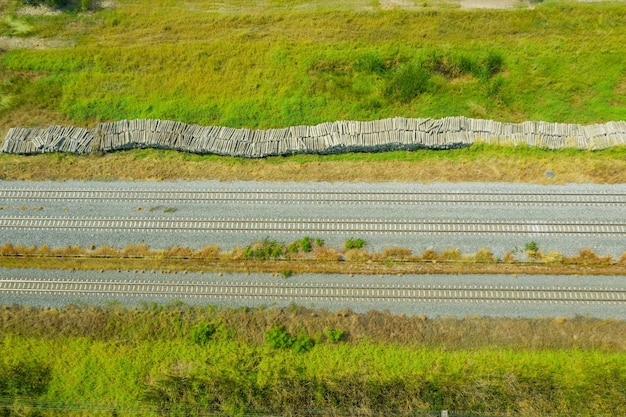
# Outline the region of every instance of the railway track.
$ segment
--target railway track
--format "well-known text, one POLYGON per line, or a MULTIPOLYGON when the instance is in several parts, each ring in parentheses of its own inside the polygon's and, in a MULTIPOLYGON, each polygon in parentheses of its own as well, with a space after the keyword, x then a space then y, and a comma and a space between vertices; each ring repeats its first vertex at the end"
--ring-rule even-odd
POLYGON ((529 286, 483 286, 479 287, 435 285, 431 286, 391 285, 382 284, 366 286, 355 284, 337 284, 333 285, 286 283, 279 284, 244 282, 186 282, 166 283, 158 281, 128 282, 105 280, 53 280, 31 279, 1 279, 0 284, 0 294, 91 296, 156 296, 190 298, 202 298, 223 300, 248 299, 323 301, 431 301, 549 303, 596 303, 626 305, 626 293, 625 289, 609 288, 535 287, 529 286))
POLYGON ((67 230, 124 231, 211 232, 255 232, 340 233, 409 234, 416 233, 439 234, 526 234, 626 236, 626 221, 602 222, 498 221, 435 221, 355 220, 351 219, 341 220, 281 219, 183 219, 161 218, 97 218, 81 217, 5 216, 0 218, 0 230, 67 230))
POLYGON ((9 189, 0 189, 0 202, 23 202, 27 201, 42 202, 46 201, 67 202, 148 202, 169 204, 178 203, 225 203, 229 202, 241 204, 277 203, 338 204, 470 204, 539 205, 626 205, 626 193, 515 193, 489 192, 365 192, 322 191, 262 190, 255 191, 211 190, 200 191, 152 190, 83 190, 61 189, 54 190, 32 189, 9 189))

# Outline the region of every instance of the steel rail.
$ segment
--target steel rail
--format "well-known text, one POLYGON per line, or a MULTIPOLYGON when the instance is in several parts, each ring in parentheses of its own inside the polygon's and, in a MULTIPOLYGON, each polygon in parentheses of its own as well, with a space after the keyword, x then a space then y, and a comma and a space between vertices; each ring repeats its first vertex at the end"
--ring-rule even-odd
POLYGON ((2 279, 0 283, 0 293, 35 294, 113 295, 136 296, 170 296, 185 297, 311 299, 332 300, 392 300, 415 301, 511 301, 522 302, 613 303, 626 304, 626 290, 614 288, 529 287, 487 286, 478 287, 462 286, 443 286, 377 285, 365 286, 357 284, 348 285, 294 284, 285 283, 278 285, 267 283, 202 282, 160 282, 154 281, 138 282, 62 280, 19 279, 2 279))
POLYGON ((263 232, 316 233, 325 232, 348 233, 418 233, 441 234, 447 233, 476 234, 526 234, 602 235, 621 236, 626 235, 626 221, 600 222, 510 221, 467 220, 431 221, 364 220, 284 219, 192 219, 109 217, 105 218, 79 217, 53 217, 5 216, 0 218, 0 230, 89 230, 112 231, 158 231, 235 232, 263 232))
POLYGON ((626 205, 626 194, 622 193, 523 193, 513 194, 497 192, 449 192, 445 193, 435 192, 387 192, 299 191, 277 190, 237 191, 209 190, 202 191, 158 190, 69 190, 0 189, 0 201, 59 201, 146 202, 179 203, 183 202, 204 203, 226 202, 241 203, 312 203, 325 204, 332 203, 355 204, 435 204, 439 203, 472 204, 516 204, 561 205, 573 204, 592 205, 626 205))

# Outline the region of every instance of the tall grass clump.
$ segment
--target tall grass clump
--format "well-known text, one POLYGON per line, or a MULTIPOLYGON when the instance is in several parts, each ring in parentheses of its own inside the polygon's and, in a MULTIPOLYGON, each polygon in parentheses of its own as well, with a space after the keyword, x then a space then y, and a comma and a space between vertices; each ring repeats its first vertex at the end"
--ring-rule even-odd
POLYGON ((420 66, 414 63, 408 63, 398 68, 390 78, 386 87, 386 92, 388 96, 403 103, 407 103, 428 89, 430 76, 428 72, 420 66))

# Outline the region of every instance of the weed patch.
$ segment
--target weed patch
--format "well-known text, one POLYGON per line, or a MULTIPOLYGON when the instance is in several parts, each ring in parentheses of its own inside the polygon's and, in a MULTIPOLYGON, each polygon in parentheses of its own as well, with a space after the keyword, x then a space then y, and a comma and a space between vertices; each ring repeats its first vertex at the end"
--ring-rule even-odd
POLYGON ((128 246, 118 249, 109 246, 85 248, 74 246, 56 248, 6 244, 0 246, 0 265, 5 267, 108 270, 142 270, 181 271, 270 272, 279 274, 286 279, 297 273, 358 273, 371 274, 390 273, 394 274, 411 273, 470 273, 599 274, 622 274, 626 272, 625 253, 617 261, 610 255, 599 255, 587 248, 581 249, 578 255, 567 257, 554 250, 546 254, 540 251, 527 251, 527 260, 519 260, 512 251, 506 252, 502 258, 496 258, 489 249, 483 248, 474 253, 462 254, 459 249, 449 248, 441 252, 430 249, 415 255, 407 248, 392 248, 377 252, 368 252, 364 248, 336 249, 314 244, 309 252, 304 252, 301 245, 305 242, 315 242, 316 240, 304 238, 289 244, 281 243, 268 238, 247 247, 222 251, 216 246, 208 246, 198 250, 177 246, 167 249, 153 249, 144 244, 128 246), (299 252, 291 252, 289 248, 297 248, 299 252))

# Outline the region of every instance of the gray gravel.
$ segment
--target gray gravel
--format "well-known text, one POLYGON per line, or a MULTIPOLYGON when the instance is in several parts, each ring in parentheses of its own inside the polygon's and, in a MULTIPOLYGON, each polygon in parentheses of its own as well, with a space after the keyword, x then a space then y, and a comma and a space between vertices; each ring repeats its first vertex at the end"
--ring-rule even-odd
MULTIPOLYGON (((164 204, 158 201, 142 201, 95 203, 71 201, 16 201, 0 200, 0 216, 92 217, 173 218, 320 219, 335 219, 352 220, 367 219, 407 221, 411 220, 474 221, 484 220, 534 222, 556 221, 579 222, 588 221, 599 222, 610 221, 623 223, 626 206, 626 197, 623 201, 608 205, 586 204, 573 205, 541 204, 428 203, 410 204, 348 203, 334 205, 315 203, 240 203, 224 202, 164 204)), ((444 192, 452 194, 465 192, 550 193, 626 193, 626 185, 569 184, 560 186, 502 183, 439 183, 425 184, 391 183, 276 183, 197 181, 157 182, 9 182, 0 182, 0 188, 67 189, 90 190, 100 189, 115 190, 201 190, 216 189, 229 191, 254 190, 285 190, 351 192, 365 191, 386 192, 444 192)), ((418 253, 428 248, 439 250, 459 248, 466 253, 472 253, 482 247, 491 249, 499 257, 507 251, 521 250, 529 241, 535 241, 544 252, 555 250, 568 255, 574 254, 583 247, 589 247, 598 253, 618 256, 626 250, 623 235, 575 235, 571 236, 527 233, 500 235, 478 234, 380 234, 366 233, 356 236, 340 232, 328 232, 313 236, 323 238, 330 246, 341 247, 347 238, 362 237, 368 242, 368 249, 377 251, 390 247, 405 246, 418 253)), ((140 233, 84 230, 86 231, 3 230, 1 241, 27 245, 68 246, 111 245, 117 247, 144 242, 157 249, 176 245, 196 248, 215 244, 224 249, 245 245, 266 237, 286 242, 302 238, 302 233, 274 232, 270 235, 264 232, 248 233, 150 232, 140 233)))
MULTIPOLYGON (((344 275, 301 274, 286 279, 268 274, 207 273, 167 274, 146 272, 142 273, 108 271, 102 272, 93 271, 25 270, 0 268, 0 279, 103 280, 126 282, 134 281, 141 282, 153 281, 162 282, 189 282, 242 283, 246 282, 267 283, 278 286, 283 285, 313 283, 374 285, 389 284, 408 286, 431 285, 443 285, 451 287, 492 287, 581 288, 608 289, 622 292, 626 291, 626 277, 604 276, 488 275, 419 275, 387 276, 356 275, 352 277, 344 275)), ((383 302, 359 302, 315 301, 315 303, 297 302, 304 306, 335 311, 347 309, 357 312, 366 312, 370 310, 387 310, 395 314, 462 317, 469 315, 504 317, 572 317, 578 315, 605 318, 626 319, 626 310, 623 303, 520 301, 516 302, 476 301, 447 301, 411 302, 405 301, 383 302)), ((166 304, 179 300, 192 305, 218 305, 230 307, 247 306, 286 306, 297 301, 285 299, 248 299, 244 300, 214 299, 192 296, 180 298, 166 296, 132 297, 83 296, 30 296, 0 293, 0 304, 19 304, 60 307, 69 304, 85 304, 105 305, 118 302, 130 306, 140 306, 146 303, 166 304)))

